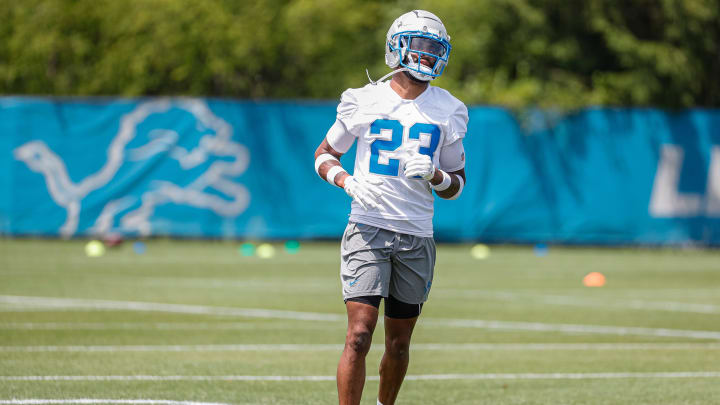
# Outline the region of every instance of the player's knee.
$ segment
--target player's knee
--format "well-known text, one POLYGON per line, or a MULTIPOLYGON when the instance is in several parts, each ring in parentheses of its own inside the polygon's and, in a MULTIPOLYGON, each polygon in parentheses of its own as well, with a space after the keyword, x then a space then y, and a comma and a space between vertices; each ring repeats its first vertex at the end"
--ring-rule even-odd
POLYGON ((346 345, 352 352, 363 355, 369 351, 372 339, 372 333, 369 329, 363 328, 354 328, 349 331, 346 340, 346 345))
POLYGON ((401 337, 386 339, 386 353, 394 357, 403 357, 408 355, 409 351, 410 342, 410 338, 406 336, 401 337))

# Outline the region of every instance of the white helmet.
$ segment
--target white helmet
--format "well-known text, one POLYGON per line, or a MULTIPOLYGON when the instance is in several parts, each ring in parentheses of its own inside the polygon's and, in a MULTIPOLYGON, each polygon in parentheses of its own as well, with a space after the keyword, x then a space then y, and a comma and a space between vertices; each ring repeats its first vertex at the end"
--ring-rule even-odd
POLYGON ((394 69, 400 65, 407 69, 408 73, 418 80, 423 81, 430 81, 441 75, 448 61, 451 46, 449 42, 450 38, 442 22, 436 15, 424 10, 415 10, 402 15, 393 22, 386 36, 386 49, 385 60, 387 65, 394 69), (421 63, 421 58, 426 64, 421 63))

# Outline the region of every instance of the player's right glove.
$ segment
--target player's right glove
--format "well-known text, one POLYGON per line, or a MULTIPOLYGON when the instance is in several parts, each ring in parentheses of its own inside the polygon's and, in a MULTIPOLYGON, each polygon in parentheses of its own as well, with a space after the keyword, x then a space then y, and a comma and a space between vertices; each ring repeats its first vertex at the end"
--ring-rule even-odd
POLYGON ((354 176, 348 176, 345 180, 344 189, 346 193, 364 209, 367 211, 370 208, 377 208, 381 193, 377 187, 383 183, 383 181, 379 179, 368 179, 358 178, 354 176))

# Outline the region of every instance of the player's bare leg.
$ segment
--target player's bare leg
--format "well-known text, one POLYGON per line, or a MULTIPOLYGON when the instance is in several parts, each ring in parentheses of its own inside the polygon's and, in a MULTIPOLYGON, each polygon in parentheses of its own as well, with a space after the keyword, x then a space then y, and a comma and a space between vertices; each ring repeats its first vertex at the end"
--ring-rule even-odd
POLYGON ((378 399, 383 405, 393 405, 396 399, 407 370, 409 361, 409 348, 411 336, 418 317, 406 319, 396 319, 384 317, 385 329, 385 352, 382 358, 380 366, 380 379, 378 399))
POLYGON ((366 375, 366 366, 365 359, 370 347, 373 333, 376 325, 378 314, 378 309, 371 305, 352 301, 348 301, 346 305, 348 316, 348 327, 344 349, 337 370, 337 385, 340 405, 356 405, 360 403, 366 375))

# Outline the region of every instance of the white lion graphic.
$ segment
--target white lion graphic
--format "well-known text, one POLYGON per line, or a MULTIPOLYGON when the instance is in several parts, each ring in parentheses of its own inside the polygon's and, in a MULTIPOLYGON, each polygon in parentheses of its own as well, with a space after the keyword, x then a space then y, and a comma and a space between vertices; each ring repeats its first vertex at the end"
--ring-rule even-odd
POLYGON ((87 176, 78 183, 72 183, 64 161, 42 141, 36 140, 28 142, 14 150, 15 158, 25 163, 30 169, 43 175, 49 192, 53 200, 66 210, 66 220, 60 229, 60 234, 66 237, 74 235, 77 231, 83 200, 88 194, 109 184, 124 164, 145 160, 161 153, 166 153, 169 158, 176 161, 181 173, 173 173, 172 179, 187 179, 189 170, 205 164, 206 170, 184 185, 164 180, 155 180, 139 195, 129 195, 107 202, 91 229, 90 233, 103 234, 116 230, 147 235, 152 234, 151 219, 157 206, 169 203, 207 209, 222 217, 231 218, 240 215, 248 206, 250 197, 246 187, 232 180, 246 171, 249 161, 248 149, 232 140, 232 126, 212 113, 205 102, 195 99, 154 99, 140 104, 131 112, 122 117, 119 130, 107 148, 107 160, 98 171, 87 176), (171 129, 163 128, 151 128, 146 134, 149 141, 141 146, 131 149, 127 147, 141 133, 137 128, 153 115, 166 113, 173 109, 182 110, 192 115, 196 121, 196 130, 200 132, 199 141, 190 150, 178 145, 180 135, 171 129))

